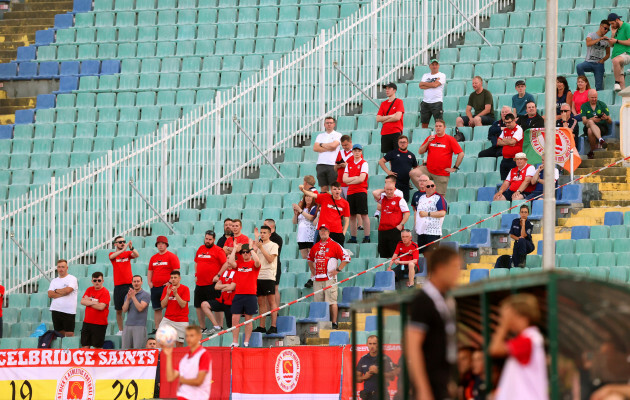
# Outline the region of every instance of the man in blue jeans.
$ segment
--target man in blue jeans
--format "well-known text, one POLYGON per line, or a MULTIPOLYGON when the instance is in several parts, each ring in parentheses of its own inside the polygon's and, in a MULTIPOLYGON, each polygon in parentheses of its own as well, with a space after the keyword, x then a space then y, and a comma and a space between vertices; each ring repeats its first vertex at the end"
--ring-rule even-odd
POLYGON ((595 86, 598 91, 603 90, 604 63, 610 56, 610 48, 609 37, 604 35, 610 30, 610 24, 608 20, 602 20, 597 31, 589 33, 586 38, 587 51, 585 61, 577 65, 576 64, 577 76, 584 76, 586 72, 593 72, 595 79, 595 86))
POLYGON ((514 267, 525 267, 526 255, 534 251, 535 247, 532 239, 533 227, 532 223, 528 220, 529 212, 527 205, 522 205, 520 208, 520 217, 513 220, 510 231, 510 237, 515 241, 513 250, 512 261, 514 267))

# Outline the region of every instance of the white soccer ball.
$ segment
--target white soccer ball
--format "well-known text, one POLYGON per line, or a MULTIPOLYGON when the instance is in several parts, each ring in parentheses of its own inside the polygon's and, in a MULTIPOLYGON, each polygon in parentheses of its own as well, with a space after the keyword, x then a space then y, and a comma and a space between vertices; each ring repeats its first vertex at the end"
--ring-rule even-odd
POLYGON ((159 327, 156 333, 156 341, 163 347, 174 347, 178 339, 178 335, 176 330, 172 327, 168 325, 164 325, 159 327))

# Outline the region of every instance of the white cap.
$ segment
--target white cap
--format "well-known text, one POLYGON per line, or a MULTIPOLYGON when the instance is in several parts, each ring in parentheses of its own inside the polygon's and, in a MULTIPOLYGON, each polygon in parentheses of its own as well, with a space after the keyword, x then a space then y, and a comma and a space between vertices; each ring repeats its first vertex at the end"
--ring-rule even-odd
POLYGON ((523 152, 521 152, 517 153, 514 157, 514 159, 527 159, 527 155, 523 152))

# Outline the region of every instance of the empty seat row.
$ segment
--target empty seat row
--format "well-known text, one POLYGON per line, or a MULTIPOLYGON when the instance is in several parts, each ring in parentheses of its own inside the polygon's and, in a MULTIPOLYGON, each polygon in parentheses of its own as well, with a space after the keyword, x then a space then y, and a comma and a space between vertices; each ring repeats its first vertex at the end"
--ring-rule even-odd
MULTIPOLYGON (((133 137, 153 133, 158 129, 158 121, 137 121, 103 122, 98 123, 92 122, 53 124, 32 124, 32 118, 31 122, 20 125, 13 126, 14 136, 17 139, 35 139, 38 141, 42 139, 63 138, 92 138, 107 137, 111 138, 118 137, 133 137)), ((160 120, 159 127, 163 126, 164 122, 160 120)), ((37 149, 37 144, 34 144, 33 150, 37 149)))
MULTIPOLYGON (((177 105, 184 106, 196 104, 202 104, 211 100, 214 92, 207 89, 201 90, 171 90, 132 92, 104 93, 92 93, 88 92, 75 94, 70 93, 57 95, 53 104, 57 109, 70 108, 117 107, 121 109, 125 107, 162 106, 170 106, 177 105), (198 98, 199 103, 195 103, 198 98)), ((39 95, 37 99, 37 108, 45 108, 40 106, 40 100, 55 95, 39 95)))
POLYGON ((83 61, 65 61, 60 63, 55 61, 37 62, 30 62, 8 63, 0 64, 0 80, 11 80, 16 79, 20 80, 39 79, 50 79, 57 78, 61 76, 84 76, 106 74, 114 74, 120 72, 120 60, 85 60, 83 61))

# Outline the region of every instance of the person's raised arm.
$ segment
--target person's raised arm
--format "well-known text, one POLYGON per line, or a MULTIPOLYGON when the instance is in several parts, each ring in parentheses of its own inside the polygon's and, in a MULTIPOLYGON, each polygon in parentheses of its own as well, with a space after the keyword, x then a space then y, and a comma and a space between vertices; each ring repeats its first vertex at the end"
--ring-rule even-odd
POLYGON ((418 153, 422 155, 423 154, 427 151, 430 144, 435 138, 436 136, 435 134, 431 134, 427 139, 420 147, 418 151, 418 153))
MULTIPOLYGON (((137 249, 135 248, 133 248, 132 253, 130 256, 131 259, 135 259, 139 257, 139 253, 137 249)), ((129 246, 132 247, 132 243, 130 242, 129 241, 129 246)))
POLYGON ((163 299, 162 298, 160 302, 161 304, 161 308, 165 309, 167 307, 170 295, 171 295, 172 290, 172 286, 169 283, 168 287, 167 285, 166 294, 163 299))
POLYGON ((227 263, 229 267, 233 269, 237 267, 236 260, 236 254, 239 250, 240 252, 240 244, 237 244, 237 249, 236 249, 230 253, 227 259, 227 263))
POLYGON ((381 201, 381 196, 384 191, 384 189, 377 189, 373 191, 372 190, 372 194, 374 198, 377 203, 381 201))
POLYGON ((132 288, 130 288, 128 292, 128 294, 125 298, 122 308, 123 313, 127 313, 129 311, 130 299, 129 293, 131 293, 132 288))
POLYGON ((318 195, 315 193, 309 190, 305 190, 303 185, 299 185, 299 189, 305 196, 315 198, 313 199, 317 199, 318 195))
POLYGON ((492 337, 490 345, 488 349, 488 353, 493 357, 506 357, 509 353, 509 349, 507 344, 506 339, 508 332, 508 328, 504 318, 502 318, 493 336, 492 337))
POLYGON ((260 265, 260 260, 256 252, 251 252, 252 259, 254 260, 255 266, 257 268, 259 268, 261 264, 260 265))
POLYGON ((165 367, 166 369, 166 379, 168 382, 172 382, 176 380, 180 373, 173 368, 172 354, 173 348, 171 348, 167 347, 162 349, 162 353, 165 355, 166 359, 165 367))
POLYGON ((260 245, 258 248, 261 252, 267 263, 271 263, 276 259, 277 255, 275 254, 271 254, 263 247, 265 246, 260 245))
POLYGON ((140 302, 135 295, 134 297, 133 295, 132 300, 138 312, 142 312, 148 305, 148 303, 144 301, 140 302))

